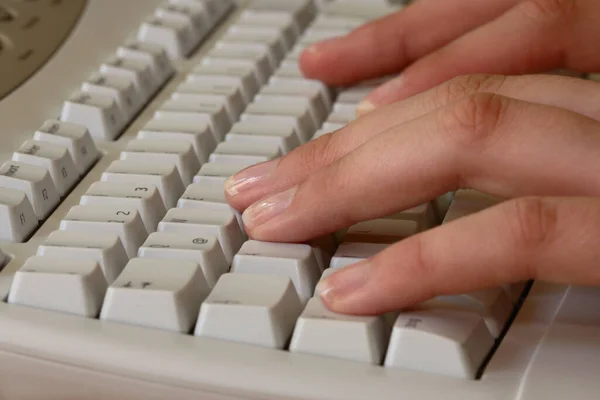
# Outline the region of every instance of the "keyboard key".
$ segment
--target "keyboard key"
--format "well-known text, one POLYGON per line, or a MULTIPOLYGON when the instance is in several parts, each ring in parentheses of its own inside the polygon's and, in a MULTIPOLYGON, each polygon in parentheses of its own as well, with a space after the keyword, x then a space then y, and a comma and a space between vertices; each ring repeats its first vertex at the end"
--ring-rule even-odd
POLYGON ((216 140, 208 121, 202 124, 198 124, 190 121, 170 119, 151 119, 137 135, 137 139, 148 139, 169 141, 178 140, 189 142, 192 146, 200 164, 204 164, 216 146, 216 140))
POLYGON ((313 0, 288 1, 284 2, 277 0, 253 0, 248 6, 248 10, 255 12, 269 12, 290 15, 302 31, 312 22, 317 12, 317 7, 313 0))
POLYGON ((400 212, 388 217, 388 219, 393 219, 408 220, 415 221, 417 224, 419 232, 424 231, 433 227, 437 224, 437 219, 435 209, 432 203, 428 202, 420 205, 400 212))
POLYGON ((38 220, 28 197, 23 191, 3 187, 0 190, 0 241, 19 242, 23 242, 31 235, 38 225, 38 220))
POLYGON ((142 42, 146 42, 162 46, 164 47, 169 57, 174 60, 185 58, 195 45, 192 31, 186 23, 175 19, 171 19, 163 16, 153 16, 142 22, 137 35, 137 39, 142 42))
POLYGON ((414 221, 387 219, 378 219, 361 222, 350 227, 347 231, 344 237, 344 242, 371 243, 376 243, 391 244, 397 242, 415 234, 418 232, 418 224, 414 221))
POLYGON ((262 91, 255 98, 254 103, 261 104, 261 103, 272 104, 278 104, 277 108, 287 110, 287 112, 293 115, 303 115, 307 110, 311 118, 313 125, 311 129, 313 132, 321 125, 324 120, 314 107, 310 99, 304 97, 298 96, 274 95, 265 95, 262 91))
POLYGON ((169 210, 162 222, 159 223, 159 232, 181 233, 197 235, 203 237, 208 235, 217 237, 227 260, 230 265, 234 256, 238 251, 242 245, 245 239, 243 234, 234 215, 229 211, 193 209, 189 208, 182 209, 178 208, 169 210))
MULTIPOLYGON (((224 43, 208 52, 203 60, 203 64, 208 65, 218 65, 218 63, 212 62, 205 62, 206 59, 244 61, 247 63, 238 65, 247 65, 251 62, 254 67, 254 74, 261 84, 265 84, 267 81, 269 76, 272 75, 275 69, 271 62, 267 51, 260 48, 241 46, 228 45, 224 43)), ((236 64, 228 64, 232 65, 236 64)))
POLYGON ((59 258, 40 256, 33 256, 28 259, 20 270, 15 273, 8 299, 9 303, 79 315, 85 317, 94 317, 98 315, 106 289, 107 285, 97 261, 69 258, 59 258))
POLYGON ((116 279, 123 269, 128 261, 128 258, 122 243, 118 235, 89 232, 83 235, 79 232, 63 231, 58 230, 51 233, 37 251, 37 255, 63 259, 71 258, 75 259, 92 260, 98 263, 108 284, 110 284, 116 279))
POLYGON ((166 209, 175 207, 178 199, 184 191, 184 186, 176 167, 174 164, 161 163, 157 164, 143 163, 126 160, 118 160, 112 162, 103 174, 101 180, 105 182, 113 182, 132 183, 141 187, 149 185, 154 185, 158 189, 166 209))
POLYGON ((250 102, 253 97, 259 90, 260 84, 255 75, 252 67, 244 66, 232 66, 226 67, 200 64, 194 67, 193 72, 186 77, 187 82, 210 82, 222 84, 237 84, 244 95, 246 102, 250 102))
POLYGON ((388 5, 389 4, 376 4, 361 2, 345 2, 335 1, 323 5, 322 12, 323 14, 330 15, 348 17, 355 17, 367 19, 374 19, 382 17, 392 13, 401 9, 401 7, 388 5))
POLYGON ((156 81, 150 69, 150 63, 138 59, 116 56, 112 56, 100 66, 100 72, 104 74, 111 75, 120 76, 131 80, 136 91, 145 104, 160 86, 160 82, 156 81))
MULTIPOLYGON (((227 114, 229 118, 230 124, 234 123, 242 112, 245 107, 245 105, 240 93, 238 92, 239 97, 235 98, 235 99, 230 96, 221 94, 200 93, 182 92, 176 91, 178 92, 173 93, 171 98, 177 100, 186 100, 191 102, 206 103, 211 103, 225 106, 227 114)), ((188 86, 189 88, 189 83, 184 85, 184 89, 188 86)))
POLYGON ((236 26, 241 28, 248 27, 264 29, 268 29, 272 32, 277 33, 282 39, 286 48, 286 52, 288 52, 292 49, 300 34, 300 30, 298 26, 289 15, 275 14, 267 12, 265 13, 255 13, 244 11, 240 16, 236 26))
POLYGON ((347 242, 340 245, 331 260, 330 269, 341 268, 360 262, 373 256, 382 251, 389 246, 389 244, 383 243, 357 243, 347 242))
POLYGON ((200 81, 194 82, 186 81, 177 86, 176 92, 179 93, 220 95, 225 96, 232 112, 235 113, 239 116, 247 104, 240 88, 234 84, 224 84, 205 82, 200 81))
POLYGON ((268 145, 264 144, 243 143, 237 142, 226 141, 220 143, 209 158, 210 162, 215 162, 220 161, 230 163, 243 162, 247 160, 249 162, 263 162, 275 159, 281 156, 281 152, 279 146, 275 144, 268 145))
POLYGON ((330 234, 326 234, 326 235, 313 239, 308 242, 312 249, 319 266, 321 272, 329 267, 332 258, 337 248, 337 244, 335 242, 334 236, 330 234))
POLYGON ((315 287, 319 279, 321 272, 317 261, 310 246, 301 244, 268 243, 251 240, 244 244, 234 258, 232 266, 232 272, 237 273, 270 274, 285 276, 291 279, 303 304, 307 302, 313 295, 315 287))
POLYGON ((194 101, 191 99, 171 99, 163 103, 160 109, 154 113, 154 117, 158 119, 175 120, 185 120, 193 123, 202 124, 208 121, 217 142, 221 141, 231 126, 231 122, 224 105, 194 101))
POLYGON ((220 39, 220 43, 225 43, 237 45, 241 47, 263 49, 267 51, 272 67, 274 67, 282 61, 285 54, 285 51, 283 43, 280 38, 258 33, 248 34, 249 33, 226 32, 220 39))
POLYGON ((213 287, 221 275, 229 271, 229 264, 226 259, 218 239, 214 236, 207 236, 201 237, 194 235, 182 233, 173 233, 157 232, 151 234, 140 248, 138 252, 138 257, 143 258, 178 260, 184 260, 196 262, 201 268, 209 288, 213 287))
POLYGON ((286 123, 293 123, 296 130, 300 137, 302 143, 306 143, 313 135, 317 128, 314 123, 308 107, 302 109, 284 104, 278 105, 278 101, 263 101, 256 102, 249 104, 245 112, 241 117, 241 121, 272 123, 276 124, 280 122, 286 123))
POLYGON ((228 162, 217 161, 207 163, 202 166, 198 174, 194 179, 194 183, 203 183, 203 182, 224 184, 227 178, 248 167, 256 163, 253 161, 239 161, 234 163, 228 162))
POLYGON ((130 59, 142 61, 147 63, 154 77, 155 81, 162 85, 174 74, 174 68, 165 50, 162 46, 130 39, 122 46, 117 49, 117 56, 130 59))
POLYGON ((200 163, 193 150, 192 145, 188 142, 175 140, 167 142, 158 140, 146 139, 136 139, 128 142, 124 150, 120 154, 120 159, 125 160, 155 163, 168 163, 176 166, 184 186, 190 184, 194 176, 200 168, 200 163))
POLYGON ((283 155, 301 145, 293 125, 274 125, 246 122, 237 122, 230 130, 225 139, 226 141, 237 142, 261 144, 267 145, 277 144, 283 155))
POLYGON ((15 161, 38 166, 48 170, 57 190, 59 195, 64 197, 68 191, 72 188, 79 179, 79 175, 74 164, 73 160, 66 147, 56 144, 34 140, 28 140, 22 144, 20 148, 14 153, 12 159, 15 161))
POLYGON ((129 261, 122 273, 107 290, 100 317, 101 319, 184 333, 191 331, 197 317, 200 304, 208 295, 209 289, 200 268, 196 263, 180 260, 175 264, 168 260, 148 259, 135 258, 129 261))
POLYGON ((244 226, 240 212, 232 208, 228 203, 225 196, 223 184, 219 182, 214 181, 208 182, 196 183, 189 185, 183 195, 178 202, 177 207, 180 208, 194 208, 207 210, 217 210, 225 212, 229 211, 234 214, 243 233, 244 233, 244 226))
POLYGON ((197 336, 237 342, 277 349, 283 349, 292 333, 296 319, 302 311, 302 307, 292 283, 287 277, 267 275, 230 274, 222 275, 213 290, 201 307, 194 334, 197 336))
POLYGON ((512 312, 513 306, 508 296, 504 290, 500 288, 492 288, 467 294, 452 296, 440 296, 432 300, 432 304, 449 307, 455 307, 459 309, 478 313, 482 316, 488 329, 494 338, 498 338, 503 330, 512 312))
POLYGON ((459 378, 473 379, 479 367, 493 346, 494 340, 487 328, 482 317, 476 313, 461 311, 441 309, 425 309, 413 311, 406 311, 400 314, 394 325, 385 361, 385 366, 391 368, 401 368, 431 373, 437 373, 459 378))
POLYGON ((292 78, 273 75, 269 81, 269 85, 285 85, 289 87, 305 87, 319 90, 321 96, 326 103, 328 109, 331 109, 333 104, 333 97, 331 89, 329 88, 323 83, 319 81, 315 80, 300 78, 292 78))
POLYGON ((60 230, 75 232, 83 232, 87 233, 92 232, 116 234, 120 238, 129 258, 135 257, 137 251, 148 235, 137 209, 123 206, 107 206, 85 205, 79 205, 71 208, 60 224, 60 230))
POLYGON ((154 232, 157 228, 158 224, 167 212, 159 192, 155 185, 139 185, 134 183, 100 182, 93 183, 80 200, 80 205, 93 205, 122 206, 135 208, 139 213, 147 232, 154 232))
MULTIPOLYGON (((207 55, 202 61, 203 65, 226 68, 231 67, 251 68, 253 74, 260 85, 266 84, 271 73, 271 66, 267 57, 267 56, 262 60, 255 61, 250 59, 246 59, 238 57, 236 58, 227 58, 217 57, 213 55, 207 55)), ((216 49, 219 50, 226 50, 233 52, 231 49, 216 49)))
POLYGON ((38 220, 43 220, 47 218, 52 210, 57 206, 60 200, 60 196, 48 171, 41 167, 19 162, 11 161, 3 164, 0 168, 0 188, 8 188, 23 191, 29 199, 38 220))
POLYGON ((297 322, 290 345, 290 351, 293 352, 320 355, 376 365, 382 364, 391 331, 391 326, 387 324, 381 316, 368 316, 364 317, 338 314, 328 310, 323 304, 320 298, 315 297, 310 300, 297 322))
POLYGON ((121 119, 124 121, 130 121, 136 113, 140 110, 144 103, 144 100, 134 87, 133 80, 125 77, 112 74, 105 74, 93 73, 82 85, 81 90, 85 93, 97 94, 109 96, 115 101, 121 112, 121 119))
POLYGON ((155 16, 159 19, 176 22, 183 25, 191 38, 189 46, 191 48, 195 47, 205 36, 210 29, 205 22, 208 15, 181 4, 165 2, 155 9, 155 16))
POLYGON ((76 92, 64 103, 61 114, 61 120, 67 122, 84 125, 93 137, 104 140, 114 140, 120 134, 125 122, 122 118, 121 113, 115 100, 111 96, 91 93, 76 92))
POLYGON ((284 83, 277 84, 270 84, 262 88, 258 98, 259 100, 263 96, 274 96, 302 98, 307 99, 310 106, 311 112, 316 122, 317 126, 320 126, 325 120, 330 111, 326 101, 322 95, 322 92, 318 89, 313 87, 302 85, 288 85, 284 83))
POLYGON ((34 139, 40 141, 58 144, 67 147, 77 170, 80 175, 86 173, 98 158, 100 154, 87 128, 83 125, 69 123, 52 120, 48 120, 43 125, 34 135, 34 139))

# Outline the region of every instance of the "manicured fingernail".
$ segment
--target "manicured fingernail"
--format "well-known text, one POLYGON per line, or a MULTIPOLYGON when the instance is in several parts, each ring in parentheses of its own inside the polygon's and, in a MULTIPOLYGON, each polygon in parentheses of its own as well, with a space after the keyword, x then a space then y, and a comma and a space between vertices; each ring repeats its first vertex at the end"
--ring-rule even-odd
POLYGON ((225 190, 230 196, 234 196, 244 191, 246 191, 256 186, 259 182, 263 181, 268 177, 269 177, 277 165, 278 160, 272 160, 270 161, 258 164, 241 171, 227 179, 225 183, 225 190))
POLYGON ((362 115, 372 111, 378 107, 395 102, 402 96, 400 95, 404 85, 404 79, 401 75, 374 89, 357 107, 357 114, 362 115))
POLYGON ((289 207, 296 193, 297 187, 295 187, 276 194, 255 203, 245 210, 242 216, 243 221, 245 226, 251 229, 263 224, 281 214, 289 207))
POLYGON ((356 265, 345 267, 338 272, 319 282, 316 288, 316 292, 326 304, 331 305, 341 302, 346 298, 358 290, 365 286, 368 280, 370 268, 368 262, 362 262, 356 265))

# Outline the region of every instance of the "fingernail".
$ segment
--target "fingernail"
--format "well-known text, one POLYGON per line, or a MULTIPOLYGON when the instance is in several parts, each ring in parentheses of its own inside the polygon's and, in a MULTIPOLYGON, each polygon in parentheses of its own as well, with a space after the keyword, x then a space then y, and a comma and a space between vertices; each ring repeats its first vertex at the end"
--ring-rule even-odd
POLYGON ((245 226, 251 229, 263 224, 281 214, 289 207, 296 193, 297 188, 295 187, 282 192, 281 192, 255 203, 244 211, 242 218, 245 226))
POLYGON ((368 262, 362 262, 352 266, 345 267, 317 284, 316 292, 327 305, 332 305, 343 301, 357 291, 364 287, 368 281, 370 268, 368 262))
POLYGON ((357 114, 362 115, 368 113, 381 106, 395 102, 401 97, 401 92, 404 85, 404 79, 401 75, 374 89, 357 107, 357 114))
POLYGON ((277 165, 278 160, 272 160, 263 163, 257 164, 239 172, 227 179, 224 186, 226 191, 230 196, 234 196, 244 191, 246 191, 256 186, 260 182, 269 177, 277 165))

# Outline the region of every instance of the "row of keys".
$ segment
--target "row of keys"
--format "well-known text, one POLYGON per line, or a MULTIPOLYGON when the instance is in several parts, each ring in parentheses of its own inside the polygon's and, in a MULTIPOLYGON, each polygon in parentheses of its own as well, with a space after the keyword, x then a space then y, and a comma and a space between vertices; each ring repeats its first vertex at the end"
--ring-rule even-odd
POLYGON ((75 124, 49 120, 34 135, 33 140, 28 140, 13 154, 12 161, 5 162, 0 168, 0 240, 19 242, 26 240, 67 194, 83 177, 100 156, 99 152, 89 132, 84 126, 75 124))

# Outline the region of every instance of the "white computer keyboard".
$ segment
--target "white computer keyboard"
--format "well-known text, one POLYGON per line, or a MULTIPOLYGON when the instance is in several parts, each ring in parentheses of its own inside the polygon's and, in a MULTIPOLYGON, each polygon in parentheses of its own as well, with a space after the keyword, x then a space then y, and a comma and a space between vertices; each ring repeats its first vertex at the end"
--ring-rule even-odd
POLYGON ((412 310, 371 317, 340 316, 327 310, 313 292, 318 281, 332 271, 371 256, 395 241, 494 204, 497 200, 472 191, 460 191, 384 219, 364 222, 305 244, 263 243, 247 239, 239 216, 224 200, 223 181, 242 168, 280 156, 308 141, 352 122, 356 105, 372 86, 367 83, 351 88, 334 88, 303 78, 296 62, 304 46, 340 34, 402 7, 383 0, 243 0, 43 0, 24 2, 1 0, 0 9, 0 200, 0 399, 341 399, 496 400, 597 399, 600 395, 600 290, 528 281, 459 296, 440 297, 412 310))

